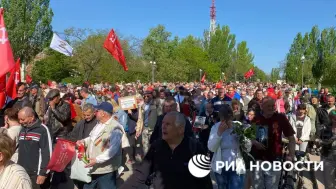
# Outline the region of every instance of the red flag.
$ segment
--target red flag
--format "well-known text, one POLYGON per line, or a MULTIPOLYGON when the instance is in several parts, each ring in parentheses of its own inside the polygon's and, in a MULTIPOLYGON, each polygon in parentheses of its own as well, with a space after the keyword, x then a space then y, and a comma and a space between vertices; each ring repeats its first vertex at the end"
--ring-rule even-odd
POLYGON ((4 9, 2 8, 0 8, 0 68, 1 66, 0 72, 0 76, 2 76, 4 75, 14 67, 15 63, 13 56, 12 50, 10 44, 8 37, 8 34, 5 27, 4 18, 4 9))
POLYGON ((112 29, 108 35, 104 43, 104 48, 120 63, 123 67, 126 72, 128 69, 127 65, 126 64, 125 57, 120 43, 116 34, 113 29, 112 29))
POLYGON ((77 113, 75 109, 74 105, 71 100, 71 98, 68 102, 70 106, 71 114, 71 119, 75 119, 77 117, 77 113))
POLYGON ((47 169, 58 172, 62 172, 65 168, 70 162, 75 155, 75 144, 74 142, 63 139, 58 139, 50 160, 47 166, 47 169))
POLYGON ((16 86, 20 81, 20 58, 19 58, 16 63, 13 69, 11 70, 9 79, 7 81, 6 89, 7 95, 13 99, 15 99, 17 95, 16 86))
POLYGON ((205 72, 201 80, 201 83, 204 83, 205 81, 206 74, 205 72))
POLYGON ((26 78, 24 79, 26 79, 26 83, 30 84, 33 80, 32 79, 30 75, 26 74, 26 78))
POLYGON ((254 69, 252 68, 247 72, 246 72, 244 76, 245 78, 246 79, 247 79, 254 75, 254 69))
POLYGON ((49 79, 47 83, 50 88, 52 85, 52 81, 50 80, 49 79))
POLYGON ((5 93, 6 87, 6 75, 4 75, 0 77, 0 109, 4 107, 6 100, 6 91, 5 93))

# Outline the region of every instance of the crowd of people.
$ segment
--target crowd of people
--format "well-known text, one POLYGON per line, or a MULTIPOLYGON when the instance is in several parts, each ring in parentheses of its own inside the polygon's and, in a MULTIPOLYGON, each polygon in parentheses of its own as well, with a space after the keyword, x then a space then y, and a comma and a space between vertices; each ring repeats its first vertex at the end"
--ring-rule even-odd
POLYGON ((199 83, 195 82, 161 83, 117 83, 112 85, 108 83, 92 84, 87 82, 80 86, 59 84, 53 81, 50 85, 17 83, 17 97, 13 99, 7 98, 6 104, 0 111, 0 151, 0 188, 13 189, 47 188, 74 189, 112 188, 117 188, 116 182, 122 165, 140 163, 135 169, 133 175, 118 188, 129 189, 147 185, 155 188, 174 189, 184 188, 204 189, 213 187, 210 175, 200 178, 195 177, 188 171, 188 162, 195 154, 204 154, 211 158, 211 171, 219 189, 238 189, 242 188, 267 189, 279 189, 280 171, 271 171, 257 170, 252 172, 245 169, 225 170, 216 169, 216 161, 233 162, 244 162, 247 167, 248 163, 242 151, 242 145, 259 162, 279 160, 283 155, 283 138, 287 138, 289 153, 286 160, 296 162, 295 152, 309 153, 320 156, 326 164, 324 174, 326 188, 336 188, 336 155, 336 143, 320 146, 317 141, 334 138, 336 134, 336 120, 335 97, 325 88, 318 91, 306 86, 302 87, 286 84, 258 83, 199 83), (71 179, 71 163, 61 172, 50 171, 46 168, 58 138, 76 142, 76 146, 86 146, 85 155, 88 160, 86 167, 90 168, 91 182, 87 183, 79 180, 71 179), (237 121, 249 127, 257 125, 256 140, 246 140, 245 144, 240 143, 237 136, 232 133, 236 126, 237 121), (134 95, 137 104, 131 109, 124 110, 120 100, 134 95), (195 120, 197 116, 205 118, 205 122, 196 127, 195 120))

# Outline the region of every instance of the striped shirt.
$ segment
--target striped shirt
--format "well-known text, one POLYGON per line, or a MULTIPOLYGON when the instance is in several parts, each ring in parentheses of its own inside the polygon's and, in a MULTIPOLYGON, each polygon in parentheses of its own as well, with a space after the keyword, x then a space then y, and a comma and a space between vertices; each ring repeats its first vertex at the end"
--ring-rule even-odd
POLYGON ((28 175, 24 169, 24 168, 19 165, 14 163, 11 160, 5 167, 3 171, 0 174, 0 189, 32 189, 32 186, 31 181, 28 175))

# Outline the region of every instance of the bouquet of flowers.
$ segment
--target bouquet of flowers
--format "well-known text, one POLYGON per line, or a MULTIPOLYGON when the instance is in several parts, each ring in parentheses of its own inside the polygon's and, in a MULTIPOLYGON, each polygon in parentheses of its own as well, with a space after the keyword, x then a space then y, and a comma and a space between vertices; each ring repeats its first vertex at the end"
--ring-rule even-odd
POLYGON ((248 152, 247 145, 252 145, 250 141, 256 139, 256 127, 255 125, 243 124, 242 123, 238 121, 234 121, 233 123, 234 125, 233 130, 231 134, 235 134, 238 138, 240 148, 243 155, 244 160, 247 161, 247 159, 252 159, 254 162, 255 160, 252 155, 248 152))
POLYGON ((79 159, 85 163, 86 164, 90 163, 89 162, 85 154, 85 148, 84 144, 82 144, 78 146, 78 159, 79 159))

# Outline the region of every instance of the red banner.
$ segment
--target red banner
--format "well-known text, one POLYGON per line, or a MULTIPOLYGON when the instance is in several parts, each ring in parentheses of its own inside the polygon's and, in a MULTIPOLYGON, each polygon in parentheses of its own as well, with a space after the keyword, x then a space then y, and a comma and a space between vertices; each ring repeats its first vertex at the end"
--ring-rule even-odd
POLYGON ((252 68, 247 72, 246 72, 244 76, 245 78, 246 79, 247 79, 253 76, 254 74, 254 69, 252 68))
POLYGON ((26 79, 26 83, 28 83, 28 84, 32 83, 33 80, 32 79, 30 75, 26 74, 26 78, 24 79, 26 79))
POLYGON ((4 75, 0 77, 0 109, 3 108, 4 104, 5 106, 6 100, 6 75, 4 75))
POLYGON ((11 70, 9 79, 7 81, 6 89, 7 95, 11 97, 13 99, 15 99, 17 95, 16 85, 21 81, 20 68, 20 58, 19 58, 16 63, 13 69, 11 70))
POLYGON ((53 152, 50 160, 48 164, 47 169, 58 172, 62 172, 65 168, 71 161, 72 159, 75 155, 76 154, 75 150, 75 146, 76 144, 74 142, 63 139, 58 139, 53 152))
POLYGON ((204 73, 203 77, 201 79, 201 83, 204 83, 206 78, 206 73, 204 73))
POLYGON ((123 51, 120 43, 116 34, 114 30, 112 29, 108 35, 104 43, 104 48, 120 63, 123 67, 126 72, 128 69, 123 51))
POLYGON ((11 47, 8 37, 8 34, 5 26, 4 19, 4 9, 2 8, 0 8, 0 68, 1 66, 0 72, 0 76, 3 76, 15 66, 15 63, 11 47))

